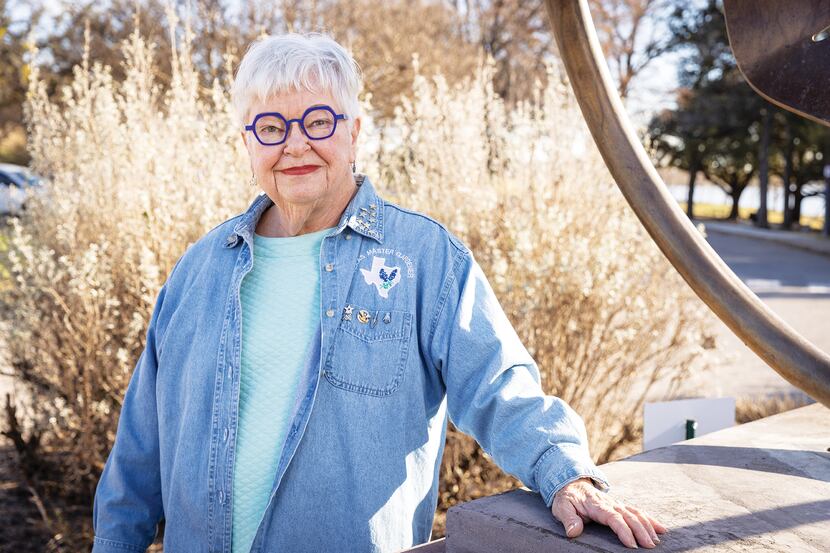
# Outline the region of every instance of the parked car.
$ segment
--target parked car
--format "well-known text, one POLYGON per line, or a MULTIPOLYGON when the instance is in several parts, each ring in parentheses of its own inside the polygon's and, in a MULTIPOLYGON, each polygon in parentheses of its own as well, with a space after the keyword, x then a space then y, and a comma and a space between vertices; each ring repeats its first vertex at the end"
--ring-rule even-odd
POLYGON ((16 214, 25 208, 25 203, 30 194, 39 192, 41 185, 41 180, 26 167, 17 165, 0 163, 0 215, 16 214))

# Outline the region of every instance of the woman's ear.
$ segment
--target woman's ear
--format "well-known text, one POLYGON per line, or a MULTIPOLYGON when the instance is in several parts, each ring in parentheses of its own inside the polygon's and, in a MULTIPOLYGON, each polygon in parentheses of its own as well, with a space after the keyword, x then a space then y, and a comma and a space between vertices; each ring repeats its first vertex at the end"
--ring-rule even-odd
POLYGON ((356 144, 357 138, 359 134, 361 125, 361 117, 356 117, 351 127, 350 134, 351 132, 351 139, 352 147, 354 148, 356 144))
POLYGON ((350 146, 352 162, 353 163, 356 156, 356 151, 357 139, 360 131, 361 121, 360 117, 356 117, 351 127, 350 132, 350 146))

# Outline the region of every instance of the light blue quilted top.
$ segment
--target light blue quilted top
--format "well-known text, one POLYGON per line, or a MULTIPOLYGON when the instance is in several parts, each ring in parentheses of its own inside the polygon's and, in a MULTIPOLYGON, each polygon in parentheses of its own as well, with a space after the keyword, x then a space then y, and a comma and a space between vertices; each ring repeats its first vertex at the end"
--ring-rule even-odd
POLYGON ((319 259, 321 242, 330 229, 283 239, 254 235, 254 267, 243 280, 240 293, 242 309, 242 340, 240 398, 233 487, 232 549, 234 553, 248 553, 269 499, 277 467, 295 402, 298 383, 308 345, 319 324, 319 259))

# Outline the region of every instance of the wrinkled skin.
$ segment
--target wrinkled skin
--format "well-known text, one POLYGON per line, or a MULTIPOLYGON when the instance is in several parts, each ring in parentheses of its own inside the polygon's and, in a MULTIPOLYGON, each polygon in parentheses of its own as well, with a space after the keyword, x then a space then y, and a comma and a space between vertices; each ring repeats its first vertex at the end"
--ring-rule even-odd
MULTIPOLYGON (((287 140, 281 145, 265 146, 259 143, 250 131, 242 133, 242 138, 249 155, 252 171, 258 186, 268 195, 275 204, 263 214, 256 230, 261 236, 282 237, 300 235, 335 226, 356 190, 351 164, 355 160, 357 140, 360 129, 360 119, 356 118, 349 123, 340 120, 332 137, 321 140, 312 140, 305 136, 297 124, 292 124, 287 140), (318 170, 306 175, 289 175, 283 170, 300 166, 317 166, 318 170)), ((327 105, 342 114, 341 108, 330 93, 317 93, 306 90, 291 90, 276 94, 265 101, 257 101, 252 104, 247 115, 246 124, 254 119, 256 114, 264 112, 278 112, 290 119, 300 117, 307 108, 314 105, 327 105)))
POLYGON ((569 538, 573 538, 582 534, 586 522, 594 521, 610 527, 624 545, 630 548, 644 547, 653 549, 660 541, 658 535, 666 533, 667 529, 659 522, 644 512, 634 507, 625 505, 595 487, 589 479, 583 478, 569 483, 555 494, 551 509, 553 516, 562 523, 569 538))

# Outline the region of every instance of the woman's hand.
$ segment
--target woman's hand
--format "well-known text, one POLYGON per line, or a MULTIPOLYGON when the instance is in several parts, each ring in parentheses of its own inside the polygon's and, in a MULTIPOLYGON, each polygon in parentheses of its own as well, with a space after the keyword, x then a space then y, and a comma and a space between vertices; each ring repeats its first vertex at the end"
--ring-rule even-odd
POLYGON ((551 509, 553 516, 563 524, 569 539, 581 535, 585 522, 594 521, 609 526, 616 534, 624 545, 630 548, 636 548, 640 545, 647 548, 653 548, 660 541, 657 535, 668 532, 665 527, 646 513, 635 508, 623 504, 595 488, 590 479, 582 478, 566 485, 555 494, 551 509))

